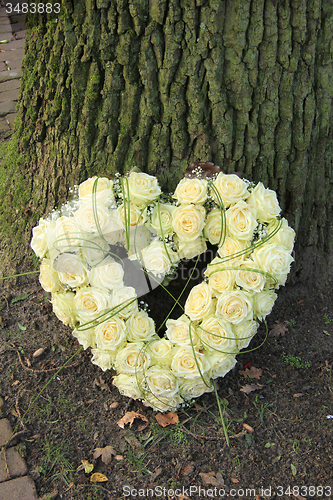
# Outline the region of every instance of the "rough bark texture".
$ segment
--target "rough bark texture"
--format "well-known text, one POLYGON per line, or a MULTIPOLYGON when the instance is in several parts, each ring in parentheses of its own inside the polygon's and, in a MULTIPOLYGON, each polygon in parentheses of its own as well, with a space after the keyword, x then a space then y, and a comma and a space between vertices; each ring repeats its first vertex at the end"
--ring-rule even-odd
POLYGON ((285 214, 297 232, 296 262, 295 271, 299 278, 325 280, 333 266, 333 181, 332 166, 333 144, 332 124, 333 114, 333 4, 331 0, 74 0, 63 0, 59 18, 45 23, 31 19, 33 27, 27 34, 19 110, 21 117, 14 140, 10 166, 1 172, 6 185, 2 190, 2 215, 3 249, 9 262, 25 255, 31 228, 40 217, 66 198, 69 187, 96 173, 124 172, 136 165, 147 172, 158 176, 164 188, 172 189, 191 161, 212 161, 226 172, 243 171, 245 176, 275 189, 285 214), (13 234, 22 236, 17 244, 12 244, 13 234), (31 217, 23 216, 26 208, 31 209, 31 217))

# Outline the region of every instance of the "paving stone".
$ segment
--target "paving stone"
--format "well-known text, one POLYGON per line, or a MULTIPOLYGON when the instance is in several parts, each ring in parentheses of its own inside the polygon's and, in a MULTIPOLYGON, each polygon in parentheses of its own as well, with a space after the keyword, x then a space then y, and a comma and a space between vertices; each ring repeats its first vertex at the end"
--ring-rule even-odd
POLYGON ((0 61, 0 72, 2 72, 8 70, 8 69, 4 61, 0 61))
POLYGON ((2 134, 6 134, 10 129, 10 128, 5 118, 0 118, 0 139, 2 135, 2 134))
POLYGON ((0 37, 4 36, 1 34, 5 33, 9 33, 12 34, 12 28, 9 22, 7 23, 9 24, 0 24, 0 37))
POLYGON ((3 62, 13 59, 22 61, 22 60, 24 56, 24 49, 20 49, 14 49, 2 52, 0 52, 0 61, 3 62))
POLYGON ((17 101, 19 96, 19 89, 15 88, 17 89, 14 89, 3 92, 0 91, 0 103, 3 103, 7 101, 17 101))
POLYGON ((16 104, 14 101, 8 100, 4 102, 1 102, 0 105, 0 116, 5 116, 9 114, 14 113, 16 110, 16 104))
POLYGON ((12 80, 0 83, 0 93, 3 92, 5 92, 9 90, 18 89, 20 88, 20 80, 18 79, 14 79, 16 80, 12 80))
POLYGON ((0 72, 0 82, 4 82, 10 80, 19 79, 22 75, 22 73, 21 68, 20 70, 12 71, 0 72))
POLYGON ((0 500, 37 500, 37 495, 35 486, 30 476, 25 476, 19 478, 4 482, 0 484, 0 500))
MULTIPOLYGON (((7 443, 7 442, 10 438, 12 434, 12 429, 8 419, 1 419, 0 422, 0 446, 2 446, 7 443)), ((0 497, 1 499, 1 495, 0 497)))
POLYGON ((14 58, 6 59, 6 64, 10 69, 10 71, 15 71, 21 68, 22 58, 16 58, 12 57, 14 58))
MULTIPOLYGON (((0 26, 4 26, 5 25, 9 26, 11 25, 10 21, 8 17, 0 17, 0 26)), ((10 32, 11 27, 9 30, 10 32)))
POLYGON ((15 32, 16 38, 16 40, 24 40, 25 38, 25 30, 20 30, 22 31, 15 32))
POLYGON ((6 461, 5 461, 3 451, 0 455, 0 483, 15 477, 24 476, 27 472, 27 467, 24 460, 19 453, 15 447, 11 447, 6 450, 6 461), (9 471, 9 477, 7 476, 9 471), (7 468, 5 467, 7 463, 7 468))
POLYGON ((9 124, 10 129, 14 129, 14 123, 17 113, 13 113, 6 115, 5 118, 7 122, 8 126, 9 124))
POLYGON ((24 48, 24 45, 25 41, 20 39, 21 40, 17 40, 13 39, 13 40, 5 44, 1 44, 0 46, 1 50, 7 51, 8 50, 16 49, 20 48, 24 48))
POLYGON ((0 33, 0 43, 6 43, 16 40, 11 31, 10 33, 6 32, 7 33, 0 33))

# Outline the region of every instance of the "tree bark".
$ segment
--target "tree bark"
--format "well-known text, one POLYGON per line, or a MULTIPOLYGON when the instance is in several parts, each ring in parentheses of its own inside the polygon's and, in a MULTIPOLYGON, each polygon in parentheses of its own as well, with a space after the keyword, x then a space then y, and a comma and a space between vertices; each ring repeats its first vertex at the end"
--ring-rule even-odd
POLYGON ((19 107, 20 116, 8 159, 2 167, 1 220, 3 268, 23 266, 31 231, 38 219, 68 198, 68 188, 94 174, 110 174, 126 172, 136 165, 142 170, 157 176, 164 189, 172 190, 191 161, 212 161, 226 172, 241 171, 246 178, 261 182, 277 191, 284 214, 297 232, 295 278, 324 282, 332 274, 333 264, 332 164, 333 142, 332 128, 333 116, 333 2, 328 0, 63 0, 59 17, 46 21, 32 16, 28 22, 19 107))

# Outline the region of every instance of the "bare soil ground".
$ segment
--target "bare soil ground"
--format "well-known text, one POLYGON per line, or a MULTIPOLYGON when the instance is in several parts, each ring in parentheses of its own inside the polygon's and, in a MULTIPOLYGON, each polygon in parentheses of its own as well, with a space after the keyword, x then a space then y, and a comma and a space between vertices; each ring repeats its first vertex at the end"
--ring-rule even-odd
MULTIPOLYGON (((260 348, 239 356, 235 369, 217 383, 231 445, 226 444, 214 393, 200 397, 192 407, 178 413, 179 423, 163 428, 157 423, 154 412, 138 402, 122 397, 112 383, 113 372, 104 373, 90 362, 90 352, 81 351, 75 355, 79 348, 69 329, 61 324, 52 312, 49 297, 40 287, 36 274, 15 285, 9 279, 0 291, 0 367, 1 373, 0 392, 4 402, 4 412, 17 432, 23 431, 18 437, 20 450, 25 457, 40 498, 72 500, 139 498, 175 498, 176 492, 181 499, 192 498, 333 498, 332 464, 333 410, 333 299, 332 286, 316 291, 303 285, 287 286, 279 291, 279 297, 268 321, 268 331, 274 330, 260 348), (148 418, 148 425, 142 429, 143 420, 136 420, 131 428, 121 429, 117 423, 129 410, 137 412, 148 418), (94 449, 112 446, 117 456, 112 455, 108 464, 103 463, 102 457, 94 458, 94 449), (247 377, 240 373, 245 366, 263 369, 259 379, 247 377), (90 481, 94 472, 102 473, 109 480, 101 483, 90 481), (89 473, 79 469, 83 459, 94 465, 94 470, 89 473), (247 394, 239 390, 248 385, 255 385, 255 390, 247 394), (45 349, 41 356, 33 356, 38 349, 45 349)), ((156 323, 168 312, 170 298, 160 288, 147 300, 156 323)), ((258 347, 266 337, 264 325, 251 343, 250 348, 258 347)), ((170 291, 178 297, 182 285, 176 281, 170 284, 170 291)))

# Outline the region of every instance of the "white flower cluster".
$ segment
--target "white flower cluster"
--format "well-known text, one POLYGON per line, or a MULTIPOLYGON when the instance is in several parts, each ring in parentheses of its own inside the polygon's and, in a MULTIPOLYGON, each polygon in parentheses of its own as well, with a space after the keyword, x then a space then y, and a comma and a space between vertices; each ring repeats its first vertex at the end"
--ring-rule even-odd
MULTIPOLYGON (((254 187, 237 176, 220 173, 211 180, 203 178, 182 178, 168 203, 162 203, 163 195, 155 177, 139 172, 131 172, 128 177, 115 177, 114 181, 104 178, 92 177, 78 186, 78 200, 66 209, 66 215, 41 220, 33 230, 31 246, 41 260, 40 283, 47 292, 51 292, 53 309, 58 318, 73 329, 73 334, 85 349, 91 348, 93 363, 105 370, 115 368, 114 383, 122 394, 141 401, 159 412, 174 409, 212 389, 211 379, 222 377, 236 365, 236 353, 248 346, 258 327, 258 322, 269 314, 277 296, 274 290, 285 283, 293 259, 291 255, 295 234, 285 219, 279 219, 280 209, 275 192, 259 183, 254 187), (217 247, 218 256, 207 266, 205 281, 193 287, 185 303, 184 314, 179 318, 166 320, 166 336, 161 338, 157 335, 154 322, 148 313, 148 305, 138 307, 138 295, 144 295, 137 287, 125 285, 135 269, 155 277, 155 287, 183 259, 190 259, 206 251, 206 240, 217 247)), ((137 281, 146 281, 142 273, 137 281)))

